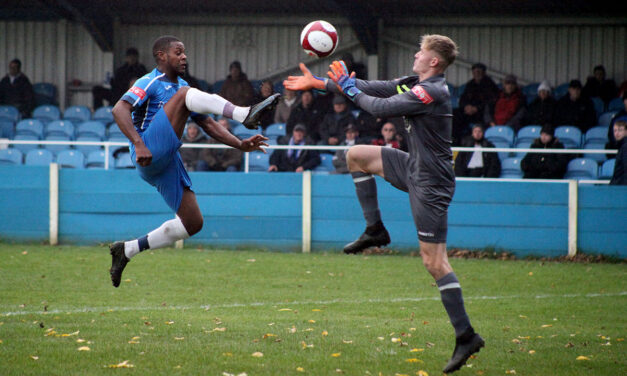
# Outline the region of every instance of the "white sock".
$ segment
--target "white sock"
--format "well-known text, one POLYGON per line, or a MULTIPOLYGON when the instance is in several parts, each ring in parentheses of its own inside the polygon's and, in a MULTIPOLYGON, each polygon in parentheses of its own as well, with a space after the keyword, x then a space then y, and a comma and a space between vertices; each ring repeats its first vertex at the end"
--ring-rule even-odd
POLYGON ((156 249, 168 246, 179 240, 189 238, 189 235, 182 222, 178 216, 176 218, 165 222, 158 228, 150 232, 144 237, 131 241, 125 243, 125 255, 129 259, 145 249, 156 249))
POLYGON ((191 111, 203 114, 215 114, 224 116, 240 122, 243 122, 250 110, 250 107, 241 107, 233 105, 232 103, 221 97, 219 95, 206 93, 194 88, 190 88, 187 92, 185 100, 186 107, 191 111))

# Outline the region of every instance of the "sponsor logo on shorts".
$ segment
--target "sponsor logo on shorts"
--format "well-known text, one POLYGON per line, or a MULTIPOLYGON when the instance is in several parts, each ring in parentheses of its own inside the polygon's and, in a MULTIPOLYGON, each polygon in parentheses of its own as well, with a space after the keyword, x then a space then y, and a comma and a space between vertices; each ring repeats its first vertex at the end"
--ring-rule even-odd
POLYGON ((138 87, 134 86, 130 88, 129 91, 134 94, 141 99, 144 99, 146 95, 146 92, 142 89, 138 87))
POLYGON ((422 86, 418 85, 415 85, 411 90, 417 97, 421 102, 425 104, 429 104, 433 102, 433 99, 422 86))
POLYGON ((429 232, 424 232, 418 231, 418 234, 421 236, 430 237, 434 237, 435 235, 433 233, 429 232))

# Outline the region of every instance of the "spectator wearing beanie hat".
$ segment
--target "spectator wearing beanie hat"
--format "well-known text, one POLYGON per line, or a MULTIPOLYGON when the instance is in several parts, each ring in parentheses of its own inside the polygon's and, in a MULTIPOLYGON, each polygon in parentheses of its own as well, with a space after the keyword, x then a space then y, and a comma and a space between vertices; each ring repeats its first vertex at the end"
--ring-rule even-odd
POLYGON ((496 102, 493 106, 489 106, 487 111, 484 114, 484 123, 489 126, 502 125, 507 125, 516 131, 520 128, 521 121, 525 110, 524 108, 525 100, 521 90, 518 86, 516 76, 510 74, 505 77, 503 81, 504 86, 496 102))
POLYGON ((539 86, 537 91, 538 95, 528 106, 523 117, 522 125, 540 125, 554 122, 553 118, 557 102, 551 93, 551 86, 545 79, 539 86))
MULTIPOLYGON (((563 179, 569 160, 568 154, 548 153, 538 153, 528 152, 521 162, 521 167, 524 173, 524 178, 539 179, 563 179)), ((549 124, 545 124, 542 128, 541 133, 539 138, 535 139, 530 148, 533 149, 564 149, 564 145, 554 136, 554 127, 549 124)))

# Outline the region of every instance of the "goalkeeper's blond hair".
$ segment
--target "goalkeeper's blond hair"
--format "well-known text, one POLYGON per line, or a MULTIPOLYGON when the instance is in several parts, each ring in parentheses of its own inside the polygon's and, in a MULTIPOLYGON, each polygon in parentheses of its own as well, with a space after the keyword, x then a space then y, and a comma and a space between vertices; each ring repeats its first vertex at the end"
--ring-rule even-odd
POLYGON ((435 52, 440 58, 439 66, 444 70, 455 61, 458 54, 458 48, 455 42, 448 37, 442 35, 432 34, 428 34, 421 37, 421 46, 428 50, 435 52))

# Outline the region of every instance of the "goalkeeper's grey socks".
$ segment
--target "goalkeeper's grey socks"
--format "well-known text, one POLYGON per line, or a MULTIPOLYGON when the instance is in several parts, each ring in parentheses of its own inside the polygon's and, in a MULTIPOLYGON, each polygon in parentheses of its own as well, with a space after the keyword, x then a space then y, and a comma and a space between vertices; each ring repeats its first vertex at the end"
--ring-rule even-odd
POLYGON ((373 175, 360 172, 351 172, 352 177, 354 182, 358 199, 363 211, 364 217, 366 220, 367 226, 369 227, 381 222, 380 210, 378 204, 376 183, 373 175))
POLYGON ((450 319, 451 323, 455 329, 456 337, 460 337, 469 331, 474 332, 467 314, 465 310, 461 287, 459 282, 454 272, 452 272, 437 280, 436 282, 441 294, 441 299, 450 319))

